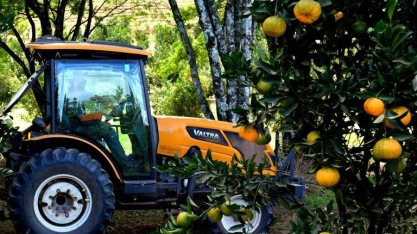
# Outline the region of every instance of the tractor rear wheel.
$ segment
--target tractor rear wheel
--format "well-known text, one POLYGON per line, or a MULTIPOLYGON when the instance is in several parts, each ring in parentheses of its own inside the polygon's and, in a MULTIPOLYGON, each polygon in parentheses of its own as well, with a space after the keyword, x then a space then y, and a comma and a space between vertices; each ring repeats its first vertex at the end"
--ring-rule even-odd
MULTIPOLYGON (((253 211, 253 215, 250 220, 247 220, 244 225, 240 222, 238 218, 233 216, 223 216, 221 220, 217 222, 210 222, 209 226, 212 232, 217 234, 238 233, 251 233, 255 234, 262 233, 267 233, 272 222, 273 218, 272 207, 266 206, 261 208, 259 212, 257 211, 253 211), (238 225, 242 225, 242 229, 232 229, 235 231, 228 231, 233 227, 238 225)), ((230 202, 233 204, 237 204, 242 206, 246 206, 248 204, 243 200, 241 195, 236 195, 230 198, 230 202)))
POLYGON ((104 233, 114 213, 114 200, 113 187, 108 175, 101 167, 100 163, 87 154, 81 153, 75 149, 58 148, 54 150, 48 149, 35 156, 22 165, 21 169, 15 178, 9 192, 10 198, 9 203, 10 217, 18 233, 63 233, 67 234, 84 233, 104 233))

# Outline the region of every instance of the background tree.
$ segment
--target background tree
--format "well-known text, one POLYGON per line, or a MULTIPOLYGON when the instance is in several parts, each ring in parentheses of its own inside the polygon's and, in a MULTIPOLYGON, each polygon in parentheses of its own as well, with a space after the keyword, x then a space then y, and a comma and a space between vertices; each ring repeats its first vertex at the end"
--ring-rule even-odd
MULTIPOLYGON (((104 0, 99 3, 92 0, 79 0, 50 1, 16 0, 18 1, 1 1, 0 19, 2 36, 0 38, 0 47, 19 65, 24 77, 29 78, 36 68, 35 60, 29 50, 25 47, 26 43, 33 42, 40 36, 48 35, 52 35, 64 40, 75 40, 81 38, 88 38, 97 26, 107 18, 122 14, 135 6, 133 3, 127 5, 128 0, 120 1, 104 0), (74 24, 69 25, 68 22, 74 20, 74 24), (16 27, 23 24, 27 27, 16 27)), ((39 81, 33 88, 33 93, 36 101, 42 112, 44 111, 44 100, 39 81)))
MULTIPOLYGON (((248 99, 248 88, 241 88, 241 81, 245 80, 241 73, 235 77, 240 79, 231 79, 227 81, 225 86, 221 76, 222 66, 224 62, 224 57, 234 52, 238 52, 243 54, 246 61, 249 61, 252 57, 252 53, 250 47, 252 45, 253 37, 252 19, 251 16, 244 17, 245 12, 251 4, 251 1, 216 1, 212 0, 206 1, 196 0, 195 4, 198 14, 198 18, 200 26, 205 38, 205 45, 207 50, 211 73, 214 93, 216 101, 216 112, 218 120, 231 121, 235 121, 236 117, 232 109, 244 106, 248 99)), ((194 56, 190 46, 180 11, 175 0, 170 0, 169 3, 183 43, 186 49, 194 85, 200 97, 199 100, 206 118, 213 118, 206 104, 201 96, 200 88, 198 82, 199 79, 194 56)))

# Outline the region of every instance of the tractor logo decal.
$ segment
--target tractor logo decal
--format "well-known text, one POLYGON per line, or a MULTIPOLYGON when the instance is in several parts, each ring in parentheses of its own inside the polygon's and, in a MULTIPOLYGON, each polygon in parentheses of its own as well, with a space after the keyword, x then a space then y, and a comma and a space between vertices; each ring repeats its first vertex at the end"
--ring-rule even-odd
POLYGON ((186 129, 191 138, 192 138, 203 141, 219 144, 224 145, 229 145, 221 132, 221 131, 214 129, 198 127, 193 127, 188 126, 186 129))
POLYGON ((194 135, 200 137, 215 139, 219 140, 219 135, 215 133, 202 131, 198 129, 194 129, 194 135))
POLYGON ((63 58, 67 58, 71 57, 73 58, 78 57, 78 54, 76 53, 62 53, 62 54, 59 52, 57 52, 55 56, 56 59, 60 59, 61 57, 63 58))

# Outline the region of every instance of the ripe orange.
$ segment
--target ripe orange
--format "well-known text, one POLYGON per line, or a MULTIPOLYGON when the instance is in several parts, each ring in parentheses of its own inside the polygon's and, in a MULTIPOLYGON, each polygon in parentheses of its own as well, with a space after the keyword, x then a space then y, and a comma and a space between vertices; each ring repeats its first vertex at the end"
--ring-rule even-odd
POLYGON ((317 139, 321 137, 320 136, 319 132, 315 131, 310 131, 312 132, 309 132, 306 138, 306 142, 308 143, 312 143, 316 142, 317 139))
POLYGON ((300 0, 295 6, 293 11, 296 18, 301 22, 305 24, 311 24, 313 23, 320 17, 321 13, 321 7, 319 3, 313 0, 300 0))
POLYGON ((396 140, 391 138, 384 138, 379 140, 378 140, 373 147, 373 154, 375 158, 380 159, 390 160, 398 158, 402 153, 402 147, 400 143, 396 140))
POLYGON ((179 227, 186 228, 190 226, 192 222, 193 221, 188 218, 189 213, 184 211, 185 212, 180 212, 177 217, 176 222, 177 220, 177 224, 179 227))
POLYGON ((381 100, 377 98, 368 98, 364 103, 364 108, 365 112, 372 116, 377 117, 384 113, 385 109, 385 105, 382 100, 381 100))
POLYGON ((317 182, 320 186, 328 188, 328 187, 332 187, 338 183, 340 179, 340 175, 337 169, 330 167, 324 167, 320 169, 319 169, 316 174, 316 180, 317 182))
POLYGON ((365 34, 366 34, 367 30, 367 26, 365 22, 361 21, 355 21, 357 22, 353 23, 352 28, 353 31, 356 35, 361 36, 365 34))
POLYGON ((258 139, 259 133, 255 126, 252 124, 247 124, 249 125, 242 126, 240 127, 239 134, 240 137, 250 142, 254 142, 258 139))
MULTIPOLYGON (((400 120, 404 126, 406 126, 410 123, 411 119, 411 114, 407 108, 403 106, 399 106, 391 109, 389 110, 394 112, 398 115, 401 115, 408 111, 408 113, 403 117, 400 120)), ((390 128, 394 128, 394 127, 389 121, 386 117, 384 120, 384 125, 390 128)))
POLYGON ((257 85, 257 89, 259 93, 264 94, 265 94, 272 90, 273 86, 273 83, 272 82, 268 82, 264 81, 262 79, 258 81, 257 85))
POLYGON ((277 16, 271 16, 264 20, 264 21, 262 25, 262 28, 265 34, 272 37, 279 37, 283 35, 285 33, 287 25, 286 24, 285 20, 277 16))

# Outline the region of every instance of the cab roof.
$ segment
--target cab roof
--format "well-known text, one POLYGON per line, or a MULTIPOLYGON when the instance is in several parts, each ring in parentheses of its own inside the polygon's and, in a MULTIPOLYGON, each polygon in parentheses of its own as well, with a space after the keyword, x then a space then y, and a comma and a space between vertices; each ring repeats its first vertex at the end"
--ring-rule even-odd
POLYGON ((55 51, 67 52, 74 51, 91 51, 106 52, 123 54, 134 55, 150 56, 153 54, 149 51, 144 50, 140 47, 136 46, 122 43, 105 41, 89 41, 83 40, 83 42, 67 41, 63 41, 55 37, 51 36, 45 36, 38 39, 33 43, 28 44, 27 47, 38 52, 55 51))

